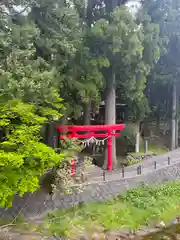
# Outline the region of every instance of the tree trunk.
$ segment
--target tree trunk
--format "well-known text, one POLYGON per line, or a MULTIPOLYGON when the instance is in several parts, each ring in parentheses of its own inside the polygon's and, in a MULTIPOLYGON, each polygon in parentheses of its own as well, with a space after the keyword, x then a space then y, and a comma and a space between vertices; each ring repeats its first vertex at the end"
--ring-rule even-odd
MULTIPOLYGON (((116 89, 115 85, 116 77, 114 72, 112 69, 112 76, 111 74, 112 81, 107 84, 105 102, 105 124, 109 125, 112 124, 116 124, 116 89)), ((112 154, 113 168, 117 167, 116 166, 117 161, 116 160, 116 141, 115 137, 113 137, 112 150, 112 154)), ((107 147, 106 145, 105 151, 105 155, 104 168, 107 169, 107 165, 108 161, 107 156, 107 147)))
POLYGON ((60 125, 66 125, 68 120, 67 121, 67 117, 65 113, 60 119, 60 125))
POLYGON ((176 104, 176 147, 177 149, 179 145, 178 141, 179 143, 178 139, 179 133, 179 96, 178 87, 176 90, 177 97, 176 95, 177 99, 176 104))
POLYGON ((160 118, 158 114, 156 117, 156 135, 159 135, 160 131, 160 118))
POLYGON ((140 152, 140 136, 139 127, 139 123, 136 123, 136 141, 135 148, 135 152, 138 153, 140 152))
POLYGON ((54 122, 49 122, 51 123, 46 124, 46 137, 45 135, 46 140, 46 144, 49 146, 55 148, 53 147, 58 147, 56 146, 55 146, 54 137, 55 137, 57 133, 56 131, 57 131, 54 125, 54 122))
POLYGON ((90 125, 91 123, 91 99, 89 99, 88 104, 87 102, 84 106, 84 125, 90 125))
POLYGON ((176 145, 176 104, 177 100, 176 87, 176 82, 173 83, 172 98, 172 115, 171 130, 171 150, 175 149, 176 145))
POLYGON ((176 122, 176 148, 178 148, 179 144, 178 143, 178 139, 179 125, 179 121, 177 117, 176 122))

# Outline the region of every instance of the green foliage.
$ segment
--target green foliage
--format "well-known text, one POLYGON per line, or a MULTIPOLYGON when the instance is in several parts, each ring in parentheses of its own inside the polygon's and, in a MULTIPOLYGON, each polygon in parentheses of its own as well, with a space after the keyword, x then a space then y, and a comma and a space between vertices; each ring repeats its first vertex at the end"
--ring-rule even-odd
MULTIPOLYGON (((15 194, 23 195, 26 192, 34 192, 39 186, 39 178, 45 173, 51 169, 58 166, 64 158, 64 153, 57 154, 53 149, 42 143, 40 132, 43 125, 48 122, 61 118, 65 109, 62 98, 60 96, 60 88, 62 77, 59 71, 54 64, 45 57, 45 48, 42 55, 39 54, 38 43, 41 37, 41 30, 28 14, 14 14, 11 6, 5 6, 10 8, 10 14, 1 14, 0 23, 6 26, 1 28, 0 33, 1 37, 0 42, 0 103, 0 126, 2 135, 0 146, 0 167, 1 175, 0 180, 1 184, 0 201, 0 206, 10 206, 12 200, 15 194)), ((24 2, 21 6, 25 5, 30 3, 24 2)), ((21 3, 16 2, 17 6, 21 3)))
POLYGON ((148 80, 147 92, 151 92, 148 97, 152 112, 153 116, 158 117, 167 121, 171 114, 171 106, 172 84, 175 83, 179 86, 180 65, 178 63, 179 55, 180 51, 179 46, 180 41, 179 20, 180 15, 179 6, 179 2, 175 0, 168 0, 156 1, 151 2, 144 2, 144 8, 151 17, 153 23, 159 25, 160 40, 160 44, 161 52, 159 61, 156 64, 148 80))
POLYGON ((74 183, 74 179, 71 176, 71 161, 76 157, 77 153, 81 151, 82 150, 82 146, 81 146, 79 141, 77 140, 71 140, 67 139, 61 142, 60 151, 63 151, 65 158, 65 159, 61 165, 57 166, 54 176, 53 175, 54 180, 52 186, 53 192, 55 193, 58 191, 67 193, 71 193, 72 189, 71 188, 74 183))
POLYGON ((149 186, 141 186, 132 190, 127 191, 124 195, 103 203, 97 202, 81 205, 68 210, 61 210, 49 215, 42 227, 46 231, 59 236, 65 236, 71 239, 71 236, 78 236, 78 234, 83 232, 87 233, 96 231, 115 230, 122 228, 126 228, 135 230, 145 225, 150 225, 158 223, 161 221, 170 221, 179 214, 179 208, 180 186, 179 181, 175 182, 161 185, 149 186))
POLYGON ((86 22, 85 6, 85 2, 77 0, 73 1, 72 0, 73 8, 70 3, 55 0, 51 1, 46 0, 44 1, 36 1, 36 2, 29 15, 30 19, 34 22, 39 32, 35 45, 37 50, 35 54, 44 59, 58 71, 57 79, 59 86, 62 90, 61 95, 65 102, 66 110, 66 116, 76 119, 81 116, 84 104, 88 101, 89 95, 95 102, 99 96, 99 89, 102 85, 102 76, 97 66, 97 62, 90 52, 90 47, 87 39, 89 28, 86 22))
POLYGON ((1 44, 0 43, 2 50, 0 56, 1 60, 0 69, 0 96, 3 101, 16 98, 21 99, 25 102, 29 102, 39 106, 39 110, 43 112, 43 113, 52 117, 57 118, 63 116, 58 113, 58 109, 62 110, 63 106, 62 104, 62 100, 59 96, 58 82, 57 80, 58 74, 57 70, 40 57, 36 58, 36 49, 33 44, 34 39, 38 38, 39 32, 35 25, 29 22, 25 22, 20 26, 13 24, 9 24, 9 29, 5 32, 2 33, 1 44))
POLYGON ((93 41, 92 50, 103 66, 106 70, 104 72, 105 86, 112 84, 112 80, 110 74, 112 67, 116 77, 116 83, 117 95, 120 101, 127 102, 128 104, 129 113, 134 120, 137 121, 143 120, 145 116, 149 114, 148 102, 144 94, 144 90, 146 86, 147 77, 151 69, 160 56, 159 41, 159 29, 157 25, 152 23, 148 15, 144 16, 142 13, 138 15, 137 19, 134 18, 128 8, 124 6, 121 6, 110 13, 106 12, 103 17, 95 22, 91 29, 93 41))
MULTIPOLYGON (((128 124, 127 124, 126 128, 124 130, 121 135, 121 143, 126 150, 125 152, 127 153, 130 152, 134 152, 135 148, 136 140, 136 133, 137 135, 136 129, 136 125, 130 124, 132 125, 128 124)), ((140 137, 140 145, 142 144, 142 140, 140 137)))
MULTIPOLYGON (((58 159, 63 157, 57 155, 52 149, 42 144, 39 132, 44 123, 51 122, 60 118, 64 115, 73 119, 77 119, 82 116, 84 106, 91 100, 93 109, 96 109, 105 88, 112 83, 112 72, 114 72, 116 80, 116 92, 120 101, 128 104, 129 115, 133 121, 141 121, 149 112, 148 103, 144 93, 148 74, 160 57, 159 40, 159 32, 162 33, 162 28, 158 28, 152 15, 152 19, 146 14, 139 14, 135 19, 127 7, 123 6, 114 9, 105 1, 107 6, 103 7, 100 2, 101 8, 92 7, 84 1, 80 0, 67 1, 55 0, 39 0, 31 1, 26 0, 22 2, 16 1, 8 1, 0 6, 0 58, 0 92, 1 112, 5 112, 0 116, 0 126, 5 135, 1 143, 2 169, 9 162, 7 170, 3 172, 3 176, 16 184, 11 186, 11 182, 5 181, 7 190, 2 204, 8 203, 8 198, 17 192, 33 191, 37 187, 38 177, 51 168, 57 168, 60 173, 60 181, 67 180, 70 167, 68 159, 74 155, 75 151, 80 151, 76 143, 68 144, 60 147, 59 152, 63 151, 67 159, 62 166, 57 167, 58 159), (29 172, 31 184, 26 184, 25 172, 29 172), (13 168, 11 172, 9 167, 11 160, 13 168), (17 175, 14 176, 14 169, 18 168, 17 175), (21 180, 17 179, 19 175, 23 176, 21 180), (20 8, 24 8, 22 12, 18 12, 20 8), (20 174, 20 170, 24 171, 24 175, 20 174), (6 7, 6 14, 2 8, 6 7), (21 185, 17 182, 23 181, 21 185)), ((151 13, 153 11, 145 11, 151 13)))
POLYGON ((19 100, 12 100, 0 107, 0 115, 1 131, 5 136, 1 139, 0 148, 0 182, 1 186, 0 197, 0 206, 8 206, 15 194, 19 194, 21 196, 26 192, 33 192, 39 187, 39 177, 53 167, 58 165, 64 159, 64 154, 58 154, 51 148, 40 142, 41 138, 39 133, 42 126, 47 120, 47 118, 38 115, 35 106, 31 104, 26 104, 19 100))
POLYGON ((176 183, 171 183, 158 186, 154 187, 150 187, 145 185, 139 188, 128 191, 126 195, 125 193, 124 199, 130 203, 134 206, 138 208, 146 210, 155 208, 157 210, 160 205, 160 203, 162 207, 167 205, 167 202, 172 198, 177 205, 180 194, 179 192, 180 188, 178 181, 177 183, 175 182, 176 183))
MULTIPOLYGON (((127 166, 130 166, 141 162, 141 160, 137 159, 131 155, 129 155, 131 154, 127 155, 125 164, 123 165, 127 166)), ((142 155, 143 157, 143 154, 142 155)))

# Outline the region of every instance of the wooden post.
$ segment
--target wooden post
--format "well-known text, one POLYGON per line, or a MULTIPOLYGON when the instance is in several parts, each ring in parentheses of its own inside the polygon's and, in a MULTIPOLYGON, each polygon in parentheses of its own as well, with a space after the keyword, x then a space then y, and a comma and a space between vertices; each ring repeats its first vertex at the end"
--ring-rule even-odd
POLYGON ((124 179, 124 167, 122 167, 122 176, 124 179))
POLYGON ((170 165, 170 157, 168 157, 168 165, 170 165))
POLYGON ((141 166, 140 164, 137 168, 137 175, 141 175, 141 166))
POLYGON ((156 171, 157 166, 156 161, 154 161, 154 168, 156 171))
POLYGON ((107 180, 105 178, 105 171, 103 171, 103 181, 107 180))

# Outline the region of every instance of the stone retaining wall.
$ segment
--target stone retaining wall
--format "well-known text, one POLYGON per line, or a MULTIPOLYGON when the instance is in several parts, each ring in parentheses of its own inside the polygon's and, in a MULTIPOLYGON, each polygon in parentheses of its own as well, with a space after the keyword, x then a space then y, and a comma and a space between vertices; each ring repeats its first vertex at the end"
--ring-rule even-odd
POLYGON ((123 178, 116 180, 111 181, 110 179, 106 181, 102 181, 91 183, 84 185, 81 192, 74 191, 71 195, 55 195, 54 199, 50 199, 48 195, 41 191, 37 192, 33 194, 26 194, 22 199, 18 198, 15 198, 12 208, 7 210, 1 209, 0 212, 0 218, 14 218, 18 214, 28 219, 39 219, 44 216, 48 213, 61 208, 67 208, 79 203, 89 202, 94 201, 103 201, 116 196, 122 193, 127 190, 135 187, 141 184, 147 184, 162 183, 166 181, 171 181, 175 180, 180 179, 180 163, 174 163, 174 164, 158 169, 146 174, 144 174, 130 178, 123 178))

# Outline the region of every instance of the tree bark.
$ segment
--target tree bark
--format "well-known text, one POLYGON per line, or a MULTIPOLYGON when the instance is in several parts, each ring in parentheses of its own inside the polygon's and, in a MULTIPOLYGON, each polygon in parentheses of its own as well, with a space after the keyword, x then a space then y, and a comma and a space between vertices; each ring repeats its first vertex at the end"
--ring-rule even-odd
MULTIPOLYGON (((115 88, 116 77, 114 72, 112 68, 112 76, 111 74, 112 81, 108 83, 107 84, 105 102, 105 124, 109 125, 112 124, 116 124, 116 86, 115 88)), ((117 167, 116 166, 117 161, 116 158, 116 141, 115 137, 113 137, 112 150, 112 154, 113 168, 117 167)), ((106 145, 105 152, 105 156, 104 167, 106 170, 107 166, 107 161, 108 163, 107 154, 107 147, 106 145)))
POLYGON ((87 102, 84 106, 84 125, 90 125, 91 123, 91 99, 89 99, 88 104, 87 102))
POLYGON ((178 140, 179 124, 179 121, 177 117, 176 122, 176 147, 177 149, 179 145, 178 140))
POLYGON ((45 137, 46 140, 45 141, 48 146, 53 147, 51 148, 58 147, 53 144, 55 144, 54 139, 55 135, 56 137, 57 131, 58 130, 56 130, 54 122, 51 122, 46 124, 45 137))
POLYGON ((156 135, 159 135, 160 131, 160 116, 158 114, 156 117, 156 135))
POLYGON ((175 97, 177 97, 176 106, 176 132, 175 136, 176 140, 176 147, 177 149, 179 145, 178 141, 179 143, 178 139, 179 135, 179 113, 178 115, 179 111, 179 95, 178 88, 176 88, 176 92, 177 96, 175 97))
POLYGON ((135 148, 135 152, 138 153, 140 152, 140 136, 139 127, 139 123, 136 123, 136 141, 135 148))
POLYGON ((176 107, 177 99, 176 88, 176 84, 175 80, 173 84, 172 95, 172 115, 171 130, 171 150, 175 149, 176 145, 176 107))
POLYGON ((67 117, 65 113, 60 119, 60 125, 66 125, 68 120, 67 121, 67 117))

